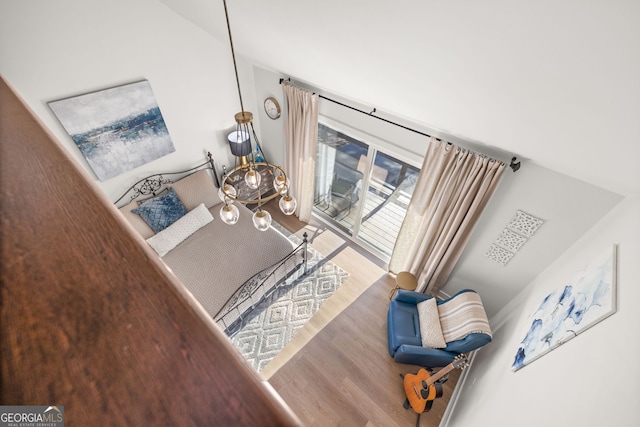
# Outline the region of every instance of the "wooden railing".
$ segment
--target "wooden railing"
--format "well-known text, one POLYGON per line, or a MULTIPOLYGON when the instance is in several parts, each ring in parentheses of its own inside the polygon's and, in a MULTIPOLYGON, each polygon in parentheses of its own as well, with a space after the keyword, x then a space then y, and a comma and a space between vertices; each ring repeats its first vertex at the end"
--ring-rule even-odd
POLYGON ((221 332, 193 301, 179 282, 125 222, 88 175, 44 129, 4 81, 0 81, 0 210, 2 222, 0 236, 0 347, 1 355, 0 405, 64 405, 65 426, 123 425, 130 426, 210 426, 264 426, 299 425, 299 421, 267 383, 261 381, 221 332))

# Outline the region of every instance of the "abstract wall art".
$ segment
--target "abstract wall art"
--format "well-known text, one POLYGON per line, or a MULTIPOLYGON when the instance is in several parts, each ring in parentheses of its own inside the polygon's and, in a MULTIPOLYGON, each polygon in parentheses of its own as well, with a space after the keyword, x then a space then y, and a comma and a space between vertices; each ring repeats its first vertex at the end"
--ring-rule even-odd
POLYGON ((515 371, 525 366, 573 338, 612 314, 616 312, 616 293, 617 249, 616 244, 608 247, 592 259, 578 275, 571 282, 559 287, 546 296, 542 300, 534 309, 527 324, 528 328, 520 344, 511 367, 515 371))
POLYGON ((100 181, 104 181, 176 151, 150 85, 147 80, 137 82, 47 103, 86 160, 100 181))

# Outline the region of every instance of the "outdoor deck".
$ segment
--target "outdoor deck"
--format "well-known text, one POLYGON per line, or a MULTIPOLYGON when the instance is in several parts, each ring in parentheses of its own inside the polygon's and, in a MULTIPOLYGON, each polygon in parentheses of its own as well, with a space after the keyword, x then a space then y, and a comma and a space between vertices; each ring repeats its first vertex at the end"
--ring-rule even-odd
MULTIPOLYGON (((358 237, 376 249, 388 259, 391 255, 401 224, 405 216, 410 198, 409 194, 401 190, 396 190, 384 184, 376 186, 370 186, 365 198, 365 203, 362 214, 363 221, 359 226, 358 237)), ((331 219, 342 229, 352 235, 355 228, 362 197, 346 212, 333 214, 326 209, 327 205, 321 202, 316 204, 316 209, 320 215, 331 219)))
POLYGON ((320 122, 318 136, 317 166, 314 195, 315 201, 314 211, 322 218, 351 237, 354 242, 361 245, 384 261, 388 261, 393 251, 399 230, 406 214, 409 203, 419 175, 419 169, 386 153, 378 148, 372 148, 366 141, 358 139, 320 122))

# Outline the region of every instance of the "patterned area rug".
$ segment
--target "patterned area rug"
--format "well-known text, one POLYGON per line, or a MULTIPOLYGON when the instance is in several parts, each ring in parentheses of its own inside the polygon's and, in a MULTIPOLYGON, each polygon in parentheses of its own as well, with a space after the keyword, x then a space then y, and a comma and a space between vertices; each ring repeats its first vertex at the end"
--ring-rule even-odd
MULTIPOLYGON (((289 281, 256 307, 254 311, 246 318, 244 324, 234 336, 230 337, 233 343, 258 372, 262 371, 267 365, 286 345, 291 339, 318 310, 322 305, 349 277, 348 273, 323 257, 309 246, 308 251, 308 271, 306 275, 289 281)), ((280 226, 274 223, 274 227, 278 229, 296 244, 300 244, 300 240, 280 226)))

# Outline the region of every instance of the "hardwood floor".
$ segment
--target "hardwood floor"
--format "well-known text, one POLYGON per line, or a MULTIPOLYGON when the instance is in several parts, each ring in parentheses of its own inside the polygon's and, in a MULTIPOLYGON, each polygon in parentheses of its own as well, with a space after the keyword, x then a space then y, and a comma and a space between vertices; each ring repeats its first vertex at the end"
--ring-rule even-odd
MULTIPOLYGON (((311 245, 350 274, 349 278, 286 347, 261 373, 307 426, 414 426, 417 416, 412 410, 403 408, 404 396, 401 374, 416 372, 419 367, 395 363, 388 354, 386 317, 390 291, 395 285, 394 279, 387 274, 383 263, 367 254, 316 220, 309 224, 302 223, 293 218, 280 215, 272 207, 271 212, 275 220, 299 236, 305 231, 309 234, 311 245)), ((438 426, 460 375, 459 371, 453 370, 444 386, 443 397, 435 401, 431 411, 421 416, 420 426, 438 426)))

